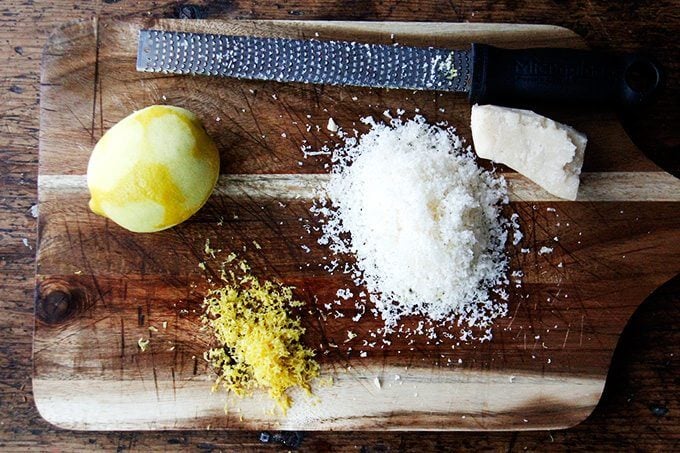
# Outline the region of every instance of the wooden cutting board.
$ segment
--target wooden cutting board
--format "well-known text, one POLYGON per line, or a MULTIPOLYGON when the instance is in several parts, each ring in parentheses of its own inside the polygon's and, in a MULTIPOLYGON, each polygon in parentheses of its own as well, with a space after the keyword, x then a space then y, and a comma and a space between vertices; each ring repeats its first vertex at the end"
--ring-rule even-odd
MULTIPOLYGON (((147 22, 80 22, 55 30, 45 48, 42 69, 39 189, 39 213, 33 389, 39 412, 50 422, 65 428, 101 430, 175 429, 424 430, 503 430, 564 428, 584 420, 599 401, 616 342, 630 315, 649 293, 680 271, 680 183, 647 160, 626 136, 613 114, 555 108, 543 112, 584 132, 590 137, 578 202, 558 201, 520 176, 507 170, 512 202, 505 214, 519 213, 524 241, 508 248, 512 270, 524 271, 523 286, 511 289, 508 317, 495 323, 493 341, 460 343, 452 339, 429 340, 425 335, 373 337, 381 323, 368 314, 355 324, 353 300, 325 309, 350 282, 347 276, 329 274, 317 266, 328 253, 304 230, 304 222, 317 222, 309 212, 311 194, 327 171, 328 156, 303 157, 299 147, 305 142, 315 147, 338 142, 325 127, 329 117, 349 131, 361 117, 403 108, 411 116, 417 107, 430 122, 449 121, 468 139, 470 106, 463 94, 302 85, 214 78, 144 74, 135 71, 137 29, 143 26, 180 30, 268 36, 314 37, 461 48, 475 41, 510 47, 584 47, 580 37, 560 27, 519 25, 325 22, 183 21, 166 20, 147 22), (225 394, 211 392, 212 375, 202 356, 211 339, 198 328, 202 297, 207 288, 206 274, 198 268, 206 239, 224 252, 237 251, 252 264, 255 274, 297 287, 296 295, 308 304, 302 320, 307 329, 306 343, 315 348, 325 377, 334 377, 333 385, 316 385, 313 398, 298 393, 287 416, 268 412, 273 403, 260 393, 245 399, 230 398, 230 413, 224 414, 225 394), (178 105, 196 112, 220 148, 223 172, 214 195, 193 219, 168 231, 143 235, 131 233, 88 211, 85 172, 92 147, 108 128, 136 109, 159 103, 178 105), (148 350, 140 351, 138 339, 150 339, 148 350), (554 248, 551 254, 538 254, 542 246, 554 248), (348 330, 358 335, 348 342, 348 330)), ((415 329, 418 318, 406 322, 415 329)))

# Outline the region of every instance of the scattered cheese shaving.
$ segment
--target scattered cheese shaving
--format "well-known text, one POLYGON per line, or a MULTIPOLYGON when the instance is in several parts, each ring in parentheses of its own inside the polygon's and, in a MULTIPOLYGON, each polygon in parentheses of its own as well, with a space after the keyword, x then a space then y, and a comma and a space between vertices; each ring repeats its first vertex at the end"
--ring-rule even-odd
POLYGON ((549 254, 553 252, 554 249, 551 247, 542 246, 538 252, 539 255, 549 254))
POLYGON ((140 338, 138 341, 138 345, 141 351, 141 352, 145 352, 147 349, 150 342, 150 340, 148 339, 140 338))

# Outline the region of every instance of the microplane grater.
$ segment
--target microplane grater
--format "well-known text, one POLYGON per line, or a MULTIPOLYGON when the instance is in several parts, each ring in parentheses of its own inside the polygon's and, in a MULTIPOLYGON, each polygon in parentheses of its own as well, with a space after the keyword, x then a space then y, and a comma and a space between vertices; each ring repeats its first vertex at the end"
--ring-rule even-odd
POLYGON ((469 51, 339 41, 311 40, 206 34, 153 30, 140 30, 137 65, 138 71, 219 76, 249 79, 336 85, 343 85, 421 90, 469 91, 470 65, 469 51))
POLYGON ((402 45, 371 44, 348 41, 222 35, 155 30, 140 30, 136 66, 138 71, 229 77, 248 79, 401 89, 467 92, 470 102, 525 106, 532 103, 606 104, 623 107, 639 105, 651 101, 662 85, 663 73, 654 60, 639 54, 618 54, 559 48, 505 49, 474 42, 469 49, 455 50, 431 47, 414 47, 402 45), (647 83, 640 84, 638 72, 646 75, 647 83))

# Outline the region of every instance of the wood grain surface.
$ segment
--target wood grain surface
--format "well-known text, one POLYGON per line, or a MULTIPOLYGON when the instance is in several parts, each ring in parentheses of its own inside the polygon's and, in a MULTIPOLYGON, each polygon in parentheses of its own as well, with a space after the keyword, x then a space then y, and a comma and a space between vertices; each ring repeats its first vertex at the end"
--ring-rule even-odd
MULTIPOLYGON (((354 297, 341 303, 335 292, 346 287, 359 294, 349 274, 325 272, 329 251, 317 245, 317 234, 307 234, 303 226, 319 224, 309 213, 310 200, 326 175, 329 156, 305 157, 298 147, 305 142, 315 149, 338 142, 325 126, 330 116, 343 127, 363 129, 357 119, 370 114, 378 119, 385 109, 417 111, 433 122, 447 120, 467 137, 470 107, 463 94, 382 90, 137 73, 134 66, 139 28, 299 38, 312 37, 467 49, 472 41, 508 47, 584 47, 579 36, 564 28, 532 25, 310 21, 92 21, 66 25, 51 36, 43 53, 38 190, 39 203, 33 393, 40 413, 55 425, 76 429, 241 429, 346 430, 350 429, 429 430, 552 429, 569 427, 583 420, 598 402, 618 337, 635 308, 655 289, 680 272, 680 243, 673 241, 680 230, 680 182, 654 165, 627 139, 616 119, 607 113, 552 108, 550 116, 576 126, 590 138, 581 195, 575 203, 556 200, 516 173, 507 171, 511 203, 505 214, 517 213, 525 241, 509 247, 510 269, 523 271, 523 286, 509 285, 509 317, 495 323, 492 342, 460 342, 461 327, 442 328, 436 341, 427 332, 380 335, 381 319, 368 314, 355 324, 354 297), (201 254, 207 240, 226 255, 234 251, 251 264, 256 275, 290 284, 307 307, 302 313, 306 344, 316 349, 324 377, 333 377, 334 385, 315 387, 315 398, 298 397, 288 414, 266 412, 267 398, 228 399, 234 409, 224 414, 224 398, 209 392, 213 376, 202 356, 212 340, 200 327, 201 300, 208 287, 198 262, 207 262, 207 276, 215 273, 221 261, 201 254), (220 149, 223 177, 203 210, 183 225, 151 235, 135 235, 90 212, 84 175, 94 141, 129 112, 162 102, 189 108, 202 119, 220 149), (135 340, 150 337, 149 353, 140 352, 135 340)), ((421 318, 405 319, 405 326, 415 330, 421 318)))
MULTIPOLYGON (((11 26, 1 33, 8 39, 3 55, 7 57, 9 75, 3 82, 7 98, 2 133, 7 134, 3 178, 7 216, 3 216, 3 274, 8 292, 3 304, 10 315, 3 330, 1 382, 4 419, 0 424, 2 445, 13 450, 52 445, 64 449, 80 449, 93 446, 118 449, 213 448, 258 448, 257 433, 230 434, 228 438, 218 434, 192 432, 145 434, 132 433, 124 434, 64 433, 50 428, 38 418, 30 400, 30 384, 27 380, 31 309, 25 300, 30 300, 31 249, 22 242, 34 221, 28 211, 34 202, 35 156, 29 149, 36 144, 35 104, 37 57, 46 32, 55 24, 70 16, 70 2, 29 5, 12 4, 3 19, 11 26), (41 25, 37 34, 28 21, 38 18, 41 25), (16 21, 16 14, 26 18, 26 22, 16 21)), ((672 416, 677 409, 677 364, 668 343, 677 345, 677 282, 657 292, 634 318, 620 344, 603 403, 587 422, 572 430, 548 433, 464 435, 451 434, 321 433, 308 435, 302 446, 312 450, 360 448, 382 451, 394 449, 444 449, 453 445, 473 449, 543 449, 550 446, 575 449, 632 448, 667 450, 677 442, 677 425, 672 416)), ((666 40, 677 28, 677 19, 665 3, 625 5, 619 7, 537 4, 510 13, 510 5, 503 3, 489 10, 476 9, 467 3, 445 10, 450 19, 550 22, 571 26, 598 48, 653 48, 653 53, 676 74, 675 50, 666 40), (662 16, 669 19, 661 26, 655 22, 662 16), (639 22, 631 19, 639 15, 644 19, 639 22)), ((438 5, 422 2, 418 14, 409 5, 369 4, 365 10, 321 3, 310 5, 253 5, 245 3, 209 6, 198 11, 212 16, 285 18, 302 13, 308 17, 324 18, 421 19, 443 19, 438 5)), ((672 100, 677 94, 677 85, 670 83, 668 95, 650 111, 630 113, 625 123, 640 147, 671 171, 677 168, 672 151, 677 144, 677 133, 667 125, 677 121, 677 110, 672 100)), ((138 17, 147 11, 146 5, 122 2, 115 4, 97 4, 75 13, 84 18, 92 14, 111 15, 123 13, 138 17)), ((173 15, 176 4, 159 4, 151 15, 173 15)))

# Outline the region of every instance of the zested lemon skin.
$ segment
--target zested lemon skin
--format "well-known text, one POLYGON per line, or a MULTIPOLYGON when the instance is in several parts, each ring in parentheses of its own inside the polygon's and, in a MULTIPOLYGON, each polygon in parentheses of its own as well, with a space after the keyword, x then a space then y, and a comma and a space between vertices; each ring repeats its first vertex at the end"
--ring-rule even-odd
POLYGON ((200 121, 192 112, 179 107, 160 105, 154 105, 133 113, 119 122, 103 135, 92 152, 87 171, 87 180, 91 198, 89 204, 91 211, 110 219, 119 225, 133 232, 154 232, 172 227, 186 220, 199 210, 208 199, 217 181, 219 173, 219 154, 214 143, 207 134, 200 121))

